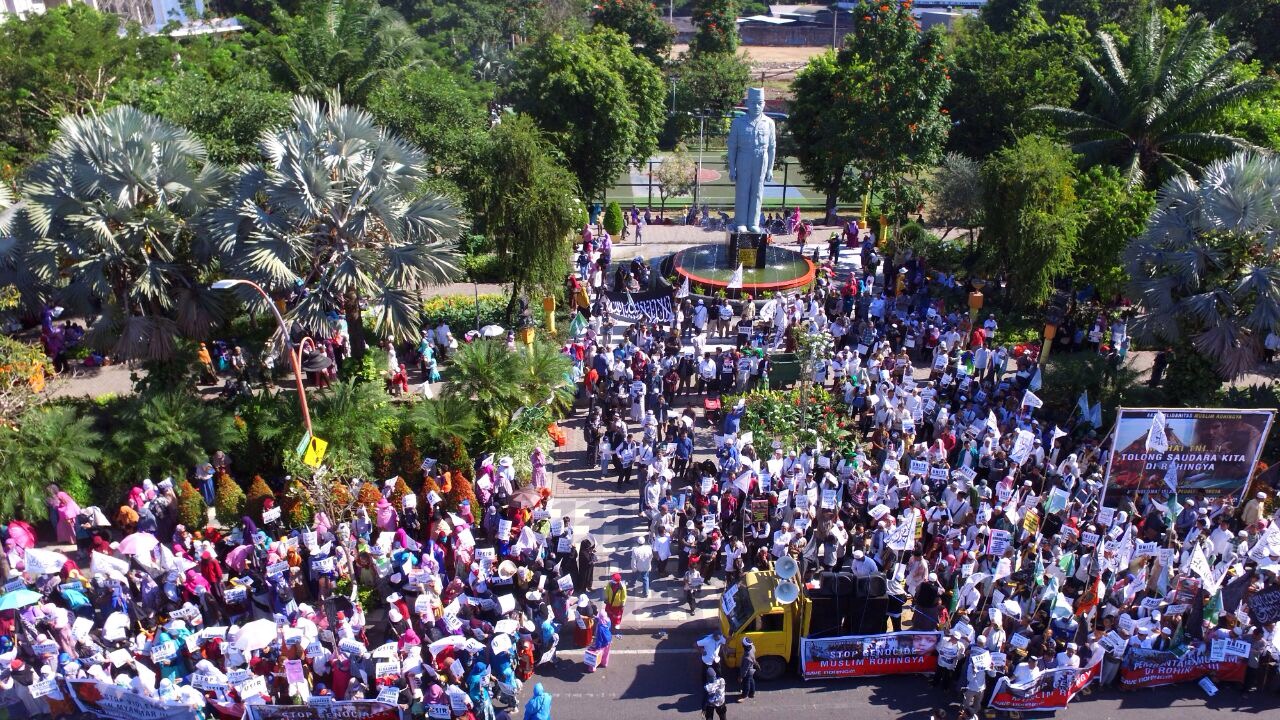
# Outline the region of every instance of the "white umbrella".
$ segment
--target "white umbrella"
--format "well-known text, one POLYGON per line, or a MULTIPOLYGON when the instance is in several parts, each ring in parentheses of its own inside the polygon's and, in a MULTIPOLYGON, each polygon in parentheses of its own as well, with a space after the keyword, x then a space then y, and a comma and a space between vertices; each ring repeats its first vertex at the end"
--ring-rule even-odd
POLYGON ((486 325, 480 329, 480 336, 487 338, 493 338, 505 336, 506 331, 503 327, 495 325, 486 325))
POLYGON ((119 612, 110 614, 104 623, 103 638, 109 641, 126 637, 130 623, 129 617, 125 613, 119 612))
POLYGON ((277 638, 277 625, 275 619, 260 619, 248 623, 241 627, 235 642, 235 646, 244 653, 267 647, 277 638))
POLYGON ((158 539, 153 535, 146 533, 134 533, 121 540, 116 551, 122 555, 141 555, 149 557, 151 552, 159 543, 158 539))

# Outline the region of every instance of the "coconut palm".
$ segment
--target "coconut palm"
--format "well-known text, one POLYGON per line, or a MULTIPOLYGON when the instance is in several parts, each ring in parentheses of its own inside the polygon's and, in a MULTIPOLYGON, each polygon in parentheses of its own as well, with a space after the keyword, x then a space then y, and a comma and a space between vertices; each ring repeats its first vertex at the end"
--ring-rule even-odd
POLYGON ((1101 54, 1098 62, 1080 61, 1090 96, 1089 109, 1082 111, 1064 107, 1038 106, 1031 111, 1048 117, 1066 132, 1074 150, 1092 164, 1109 163, 1119 166, 1132 183, 1151 183, 1183 173, 1197 174, 1202 163, 1252 147, 1244 140, 1213 131, 1225 111, 1268 90, 1273 80, 1262 77, 1235 83, 1232 74, 1251 51, 1247 43, 1237 43, 1224 50, 1219 48, 1215 28, 1199 15, 1190 16, 1181 28, 1169 29, 1154 11, 1139 26, 1130 40, 1126 59, 1122 58, 1115 39, 1105 31, 1096 32, 1101 54))
POLYGON ((1183 175, 1167 181, 1158 192, 1158 203, 1143 234, 1132 241, 1125 252, 1125 266, 1132 279, 1130 288, 1140 306, 1133 328, 1138 338, 1153 338, 1174 344, 1188 338, 1200 353, 1216 362, 1219 372, 1229 380, 1256 367, 1267 332, 1280 332, 1280 206, 1280 164, 1274 158, 1243 152, 1207 166, 1199 180, 1183 175))
MULTIPOLYGON (((293 99, 291 125, 264 134, 262 147, 265 163, 241 168, 232 202, 209 215, 208 232, 229 254, 228 275, 253 279, 272 293, 306 291, 290 312, 305 328, 330 334, 338 313, 346 315, 355 360, 359 361, 364 351, 364 309, 369 307, 377 336, 405 340, 417 336, 424 290, 431 283, 446 281, 457 272, 454 262, 454 243, 463 225, 458 209, 445 197, 421 188, 428 175, 423 153, 377 125, 366 111, 342 105, 335 93, 325 105, 305 96, 293 99)), ((256 303, 251 294, 243 294, 247 302, 256 303)))
POLYGON ((74 312, 102 313, 87 335, 90 342, 121 359, 167 359, 173 357, 178 334, 200 339, 223 318, 216 295, 206 290, 200 278, 216 251, 192 230, 192 221, 218 200, 227 174, 207 160, 204 146, 192 134, 129 106, 118 106, 98 116, 64 118, 59 125, 59 134, 46 155, 29 170, 21 189, 25 198, 19 218, 8 223, 17 237, 0 244, 0 283, 16 285, 31 309, 50 296, 74 312))

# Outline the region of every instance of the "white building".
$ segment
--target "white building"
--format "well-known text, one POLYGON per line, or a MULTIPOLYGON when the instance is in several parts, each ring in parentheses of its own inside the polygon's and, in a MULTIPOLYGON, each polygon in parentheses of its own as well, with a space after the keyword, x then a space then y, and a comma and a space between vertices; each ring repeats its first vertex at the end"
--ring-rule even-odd
POLYGON ((170 22, 176 21, 185 26, 197 23, 204 13, 203 0, 191 0, 194 17, 189 17, 179 0, 0 0, 0 20, 9 15, 25 16, 34 13, 42 13, 47 9, 71 2, 82 1, 100 11, 116 14, 128 21, 135 22, 150 32, 156 32, 170 22))

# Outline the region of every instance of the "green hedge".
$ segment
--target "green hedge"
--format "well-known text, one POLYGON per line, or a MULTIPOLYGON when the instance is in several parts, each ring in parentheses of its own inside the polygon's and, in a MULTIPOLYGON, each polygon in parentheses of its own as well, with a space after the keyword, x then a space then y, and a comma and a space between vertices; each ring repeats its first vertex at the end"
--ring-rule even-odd
MULTIPOLYGON (((476 328, 476 297, 468 295, 456 295, 430 298, 423 305, 423 318, 433 327, 442 320, 448 323, 455 337, 461 342, 463 334, 476 328)), ((508 300, 505 295, 489 294, 480 294, 478 300, 481 327, 491 324, 507 327, 504 317, 508 300)), ((531 303, 531 311, 535 322, 541 325, 544 314, 540 302, 531 303)))
POLYGON ((479 283, 504 283, 509 281, 508 264, 500 260, 496 253, 484 253, 484 254, 464 256, 461 262, 462 268, 468 280, 479 283))

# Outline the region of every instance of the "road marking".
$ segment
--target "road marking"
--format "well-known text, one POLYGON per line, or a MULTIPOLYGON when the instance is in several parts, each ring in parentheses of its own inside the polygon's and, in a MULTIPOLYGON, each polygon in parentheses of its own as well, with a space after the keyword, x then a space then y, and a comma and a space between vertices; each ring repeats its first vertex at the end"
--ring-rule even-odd
MULTIPOLYGON (((610 655, 675 655, 698 654, 702 652, 700 649, 692 648, 651 648, 647 649, 610 649, 610 655)), ((569 650, 557 650, 557 656, 572 655, 582 655, 585 649, 573 649, 569 650)))

